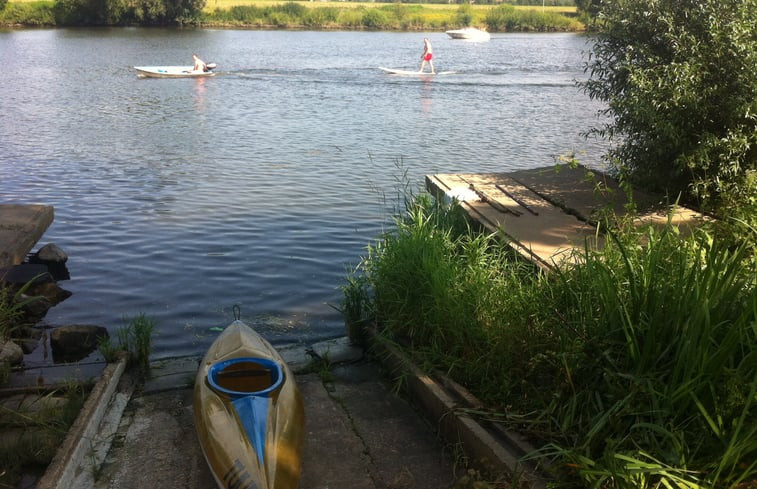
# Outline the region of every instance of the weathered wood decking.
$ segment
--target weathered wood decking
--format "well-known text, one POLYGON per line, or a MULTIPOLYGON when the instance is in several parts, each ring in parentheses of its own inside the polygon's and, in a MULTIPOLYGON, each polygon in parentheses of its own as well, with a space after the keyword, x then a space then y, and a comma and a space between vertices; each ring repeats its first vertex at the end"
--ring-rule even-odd
POLYGON ((0 268, 8 267, 12 265, 20 264, 36 244, 53 221, 54 217, 54 211, 52 206, 36 204, 0 204, 0 268))
MULTIPOLYGON (((491 232, 502 233, 514 249, 522 255, 542 267, 550 268, 571 257, 572 249, 587 245, 596 246, 602 242, 602 235, 596 230, 601 210, 607 209, 622 217, 626 212, 627 195, 614 180, 600 173, 581 167, 573 169, 566 166, 552 167, 506 173, 478 174, 439 174, 426 176, 426 188, 438 198, 458 200, 469 216, 491 232)), ((633 200, 638 214, 635 218, 640 222, 666 223, 670 217, 672 223, 683 228, 698 226, 707 217, 683 207, 667 205, 664 200, 634 189, 633 200)))

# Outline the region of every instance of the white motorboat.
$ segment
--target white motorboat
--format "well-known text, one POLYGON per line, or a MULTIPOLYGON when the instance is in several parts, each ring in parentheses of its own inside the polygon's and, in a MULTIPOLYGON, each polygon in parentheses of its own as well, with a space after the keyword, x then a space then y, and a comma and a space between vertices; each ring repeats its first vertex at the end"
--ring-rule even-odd
POLYGON ((446 34, 450 36, 451 38, 456 39, 472 41, 487 41, 490 39, 490 35, 487 31, 483 30, 473 27, 467 27, 462 29, 450 30, 446 31, 446 34))

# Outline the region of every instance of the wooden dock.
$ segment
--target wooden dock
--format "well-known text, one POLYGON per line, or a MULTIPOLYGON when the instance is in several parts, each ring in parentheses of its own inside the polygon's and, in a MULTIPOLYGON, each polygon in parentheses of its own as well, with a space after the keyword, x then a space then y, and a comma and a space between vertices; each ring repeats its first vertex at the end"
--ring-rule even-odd
POLYGON ((54 219, 54 211, 52 206, 36 204, 0 204, 0 269, 21 263, 43 235, 54 219))
MULTIPOLYGON (((602 210, 610 210, 620 217, 626 214, 627 195, 614 180, 603 174, 583 167, 573 168, 562 165, 507 173, 473 174, 439 174, 426 176, 426 187, 435 197, 449 201, 455 198, 467 212, 470 218, 493 233, 501 233, 514 249, 543 268, 549 269, 571 258, 571 251, 577 247, 601 245, 603 239, 597 228, 602 210)), ((698 226, 706 217, 687 208, 668 205, 663 199, 635 189, 632 196, 638 213, 635 217, 637 223, 654 223, 665 224, 670 217, 673 224, 685 229, 698 226)))

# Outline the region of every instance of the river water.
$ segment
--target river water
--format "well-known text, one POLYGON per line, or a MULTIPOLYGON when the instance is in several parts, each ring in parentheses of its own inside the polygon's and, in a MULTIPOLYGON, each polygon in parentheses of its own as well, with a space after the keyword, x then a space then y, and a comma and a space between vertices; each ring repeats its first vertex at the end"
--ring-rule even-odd
POLYGON ((55 207, 55 220, 39 244, 54 242, 68 253, 71 279, 60 284, 74 295, 50 310, 44 321, 50 326, 74 323, 101 324, 115 332, 128 317, 143 313, 158 321, 153 354, 160 357, 202 353, 231 318, 233 305, 240 304, 243 318, 275 344, 323 339, 344 335, 344 325, 336 309, 346 272, 357 263, 369 243, 387 227, 402 183, 421 189, 424 174, 443 172, 499 172, 552 165, 556 156, 573 151, 585 165, 599 166, 606 143, 585 139, 580 133, 597 124, 598 107, 573 84, 584 77, 582 53, 588 49, 587 38, 576 34, 503 34, 484 44, 451 40, 443 33, 266 31, 117 28, 0 31, 0 203, 45 203, 55 207), (190 65, 192 52, 218 65, 218 76, 207 79, 138 79, 133 65, 190 65), (401 77, 384 74, 377 66, 417 70, 425 35, 434 43, 436 69, 457 72, 433 77, 401 77))

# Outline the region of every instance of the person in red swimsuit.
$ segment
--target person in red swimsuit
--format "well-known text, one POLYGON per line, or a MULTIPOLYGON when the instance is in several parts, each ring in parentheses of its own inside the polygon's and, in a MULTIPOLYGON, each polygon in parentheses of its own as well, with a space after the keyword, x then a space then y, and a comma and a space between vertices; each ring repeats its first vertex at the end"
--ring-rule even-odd
POLYGON ((435 72, 432 59, 433 58, 432 47, 430 42, 428 38, 424 38, 424 51, 421 57, 422 61, 419 72, 423 72, 427 62, 429 64, 432 74, 436 73, 435 72))

